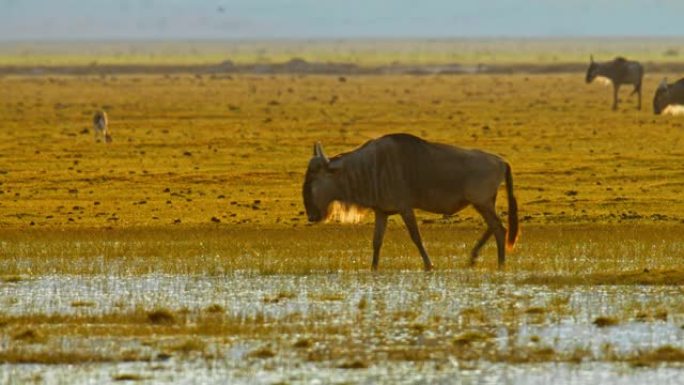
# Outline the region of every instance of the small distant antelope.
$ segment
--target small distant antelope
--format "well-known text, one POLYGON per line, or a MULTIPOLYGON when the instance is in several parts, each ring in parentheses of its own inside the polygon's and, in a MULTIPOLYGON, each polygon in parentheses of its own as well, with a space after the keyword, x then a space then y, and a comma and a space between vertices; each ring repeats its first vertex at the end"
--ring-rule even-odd
POLYGON ((613 102, 612 109, 617 111, 618 105, 618 93, 619 89, 622 84, 629 84, 634 85, 634 89, 631 94, 638 93, 638 109, 641 110, 641 98, 642 100, 641 88, 642 80, 644 73, 643 67, 639 62, 626 60, 624 57, 616 57, 614 60, 605 62, 595 62, 592 55, 590 58, 590 63, 586 75, 586 83, 591 83, 597 76, 601 76, 610 80, 613 85, 613 102))
POLYGON ((108 130, 108 120, 106 112, 103 110, 99 110, 94 113, 93 119, 93 124, 95 137, 95 141, 99 141, 98 140, 101 136, 106 143, 109 143, 113 140, 108 130))

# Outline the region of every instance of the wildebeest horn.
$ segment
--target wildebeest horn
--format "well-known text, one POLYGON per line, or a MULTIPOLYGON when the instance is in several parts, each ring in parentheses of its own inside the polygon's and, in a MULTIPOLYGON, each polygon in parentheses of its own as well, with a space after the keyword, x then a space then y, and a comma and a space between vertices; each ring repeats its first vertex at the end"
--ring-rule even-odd
POLYGON ((658 89, 667 89, 668 84, 667 83, 667 77, 663 78, 658 87, 658 89))
POLYGON ((327 164, 328 160, 322 148, 322 146, 320 142, 316 142, 314 146, 314 157, 319 157, 323 158, 326 162, 327 164))

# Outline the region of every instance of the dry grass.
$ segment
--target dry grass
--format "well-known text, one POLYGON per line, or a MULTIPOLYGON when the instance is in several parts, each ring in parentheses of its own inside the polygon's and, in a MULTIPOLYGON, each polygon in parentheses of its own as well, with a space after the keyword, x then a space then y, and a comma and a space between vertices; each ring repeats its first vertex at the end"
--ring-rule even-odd
POLYGON ((571 275, 543 274, 533 274, 519 280, 522 284, 562 286, 567 285, 586 285, 590 286, 603 285, 672 285, 676 286, 684 284, 684 270, 674 269, 651 270, 646 268, 640 271, 622 271, 600 272, 587 274, 571 275))
MULTIPOLYGON (((523 223, 680 223, 684 216, 684 208, 676 204, 681 194, 684 177, 677 165, 682 153, 679 138, 684 125, 678 117, 655 117, 648 111, 636 112, 630 99, 617 114, 609 110, 610 91, 595 85, 585 86, 580 75, 535 76, 365 76, 339 82, 336 76, 235 76, 230 79, 181 76, 66 77, 62 78, 3 77, 0 86, 14 91, 5 95, 1 107, 0 153, 2 229, 78 229, 95 234, 138 226, 168 228, 203 225, 224 229, 230 225, 249 227, 268 225, 286 229, 305 223, 300 191, 304 170, 314 141, 320 140, 329 154, 351 150, 369 139, 391 132, 409 132, 434 140, 487 150, 504 156, 512 163, 523 223), (114 143, 94 145, 89 121, 93 110, 103 105, 108 112, 114 143), (496 99, 486 90, 496 89, 496 99)), ((482 222, 472 210, 446 221, 474 225, 482 222)), ((652 94, 659 74, 646 77, 645 95, 652 94)))
POLYGON ((31 364, 54 365, 71 365, 89 363, 100 363, 129 362, 140 361, 145 362, 150 361, 150 357, 127 353, 112 353, 106 354, 84 351, 62 350, 58 349, 28 350, 17 348, 10 348, 0 352, 0 363, 5 364, 31 364))
MULTIPOLYGON (((329 154, 350 150, 367 140, 389 132, 410 132, 433 140, 481 148, 504 156, 512 163, 524 236, 502 272, 497 272, 494 246, 488 243, 476 268, 468 269, 468 253, 483 230, 482 221, 472 209, 447 219, 420 213, 422 236, 437 268, 424 282, 463 270, 460 285, 488 289, 500 283, 502 299, 488 310, 476 302, 429 317, 420 317, 418 301, 389 311, 380 293, 364 292, 360 298, 328 288, 263 291, 252 300, 261 308, 248 317, 218 303, 197 309, 126 307, 91 315, 100 302, 71 301, 72 314, 0 314, 0 338, 10 343, 0 354, 1 363, 75 364, 85 362, 149 361, 178 352, 180 356, 214 357, 211 346, 249 341, 248 359, 294 356, 301 361, 322 362, 334 367, 362 369, 382 361, 441 362, 451 358, 464 362, 484 361, 510 363, 609 361, 634 362, 678 362, 678 347, 664 347, 631 355, 593 354, 583 348, 559 350, 537 335, 528 346, 516 342, 515 331, 523 323, 541 327, 578 311, 567 293, 539 305, 506 289, 520 285, 683 285, 681 258, 684 253, 684 206, 680 204, 684 183, 680 138, 684 125, 678 117, 655 117, 648 111, 636 112, 629 99, 616 114, 609 110, 610 90, 584 85, 580 75, 528 76, 377 76, 340 78, 324 76, 167 76, 159 75, 111 77, 1 77, 0 86, 13 92, 4 94, 0 109, 0 286, 7 291, 48 275, 102 275, 127 277, 154 274, 219 277, 329 274, 346 277, 369 277, 372 225, 368 216, 357 225, 305 225, 300 189, 312 142, 321 140, 329 154), (56 340, 96 338, 150 343, 145 350, 101 352, 55 349, 56 340), (109 114, 114 143, 94 145, 90 125, 92 110, 104 105, 109 114), (275 322, 268 310, 284 308, 299 300, 315 303, 310 314, 293 313, 275 322), (335 310, 346 306, 355 316, 337 320, 335 310), (494 338, 502 327, 510 332, 503 343, 494 338)), ((390 223, 377 277, 421 270, 421 259, 396 218, 390 223)), ((669 307, 637 314, 632 307, 613 319, 621 328, 624 319, 681 320, 679 308, 669 307)), ((644 94, 651 95, 659 75, 647 75, 644 94)), ((460 293, 425 293, 417 286, 417 295, 454 296, 460 293)))
MULTIPOLYGON (((677 284, 682 252, 684 206, 679 205, 684 177, 678 165, 682 154, 679 138, 684 125, 678 117, 654 117, 648 111, 636 112, 627 100, 619 113, 609 111, 609 90, 585 85, 579 75, 527 76, 380 76, 350 77, 344 82, 328 76, 235 76, 228 78, 150 75, 114 77, 1 77, 0 86, 11 90, 0 105, 0 209, 1 270, 5 277, 39 276, 47 273, 108 274, 218 274, 238 270, 254 270, 266 274, 368 270, 372 215, 356 226, 333 225, 306 226, 300 192, 304 169, 314 141, 321 140, 329 154, 350 150, 369 139, 390 132, 410 132, 434 140, 483 149, 504 155, 512 163, 524 237, 509 261, 511 271, 551 271, 574 276, 616 271, 672 271, 671 275, 652 279, 652 283, 677 284), (89 128, 92 110, 106 104, 115 141, 109 145, 94 144, 91 133, 79 133, 89 128), (484 90, 497 89, 496 98, 484 90)), ((466 268, 468 252, 484 227, 481 218, 469 208, 455 217, 441 218, 420 212, 424 239, 438 269, 466 268)), ((381 270, 420 269, 420 261, 397 218, 391 221, 380 265, 381 270)), ((486 247, 479 267, 494 267, 491 247, 486 247)), ((646 77, 645 95, 652 93, 657 75, 646 77)), ((648 277, 622 277, 637 284, 648 277)))
MULTIPOLYGON (((364 224, 356 226, 329 225, 298 228, 284 228, 272 226, 211 228, 203 227, 186 227, 174 229, 140 228, 103 231, 75 230, 67 232, 46 229, 30 231, 0 230, 4 242, 4 253, 0 259, 0 269, 8 274, 30 279, 47 274, 141 275, 155 273, 189 275, 221 275, 239 271, 249 271, 264 274, 303 274, 348 271, 365 272, 370 270, 372 225, 364 224)), ((507 260, 507 272, 524 274, 518 275, 519 283, 584 285, 589 284, 633 284, 676 285, 682 282, 681 256, 684 251, 684 227, 653 224, 629 225, 587 225, 583 226, 530 224, 525 226, 525 237, 507 260)), ((445 270, 496 271, 496 262, 494 244, 487 244, 475 270, 469 268, 467 255, 482 231, 480 223, 471 225, 459 224, 435 224, 422 226, 423 238, 438 271, 445 270)), ((380 262, 380 271, 421 270, 421 259, 402 226, 396 224, 389 227, 380 262)))

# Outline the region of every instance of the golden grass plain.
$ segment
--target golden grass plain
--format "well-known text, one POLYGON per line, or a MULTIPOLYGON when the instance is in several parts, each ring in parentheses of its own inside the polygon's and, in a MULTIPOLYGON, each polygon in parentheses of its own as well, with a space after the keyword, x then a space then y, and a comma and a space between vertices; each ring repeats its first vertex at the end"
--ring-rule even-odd
MULTIPOLYGON (((285 227, 305 224, 300 192, 303 175, 314 141, 321 141, 330 155, 356 148, 367 140, 392 132, 409 132, 432 140, 481 149, 502 155, 511 162, 523 223, 683 223, 684 207, 681 203, 684 174, 681 168, 683 120, 675 116, 654 116, 647 105, 659 76, 646 76, 644 110, 637 112, 625 89, 620 112, 609 111, 610 89, 595 85, 585 85, 581 76, 575 75, 372 76, 222 76, 4 77, 0 84, 6 90, 0 110, 2 129, 0 136, 0 226, 4 229, 46 229, 164 227, 171 225, 243 225, 285 227), (94 143, 91 122, 92 111, 102 106, 108 111, 114 143, 94 143)), ((468 210, 455 221, 475 216, 468 210)))
MULTIPOLYGON (((332 322, 338 313, 293 314, 277 321, 264 316, 243 317, 219 302, 200 309, 129 304, 103 311, 97 297, 70 301, 74 314, 51 314, 40 307, 18 315, 10 311, 19 298, 7 297, 0 312, 0 335, 12 342, 0 354, 0 363, 66 364, 84 362, 162 361, 172 356, 225 360, 225 347, 251 340, 254 349, 244 357, 249 362, 294 357, 297 362, 322 363, 338 368, 363 370, 384 360, 415 363, 460 361, 464 367, 479 360, 512 364, 548 362, 579 363, 588 361, 621 362, 636 366, 682 362, 682 347, 666 345, 625 353, 593 352, 584 346, 559 350, 549 338, 533 336, 523 343, 516 339, 519 325, 552 325, 567 316, 589 326, 598 317, 615 318, 618 328, 626 322, 681 323, 684 309, 665 300, 684 283, 684 218, 683 119, 675 116, 653 116, 648 103, 661 74, 646 75, 642 112, 623 89, 620 111, 610 112, 610 88, 584 84, 582 74, 549 75, 367 76, 251 75, 159 75, 66 77, 52 76, 0 77, 0 88, 4 90, 0 108, 0 287, 7 290, 50 277, 142 277, 153 275, 200 277, 341 275, 345 280, 392 281, 405 274, 415 281, 421 259, 398 220, 391 221, 377 275, 369 274, 372 215, 357 225, 307 225, 301 198, 302 177, 315 141, 321 141, 329 155, 353 149, 368 140, 392 132, 409 132, 430 140, 486 150, 504 156, 512 165, 523 234, 503 273, 496 270, 493 244, 486 246, 475 269, 467 269, 467 254, 485 227, 471 208, 451 218, 419 213, 421 232, 438 271, 425 279, 455 278, 466 287, 500 284, 506 310, 494 317, 487 306, 446 310, 444 294, 426 291, 419 298, 439 302, 441 314, 427 319, 419 311, 388 309, 384 297, 352 299, 349 293, 318 288, 308 294, 275 288, 254 299, 264 310, 304 299, 316 304, 350 303, 341 322, 332 322), (616 313, 579 317, 562 288, 605 286, 660 286, 664 297, 623 307, 616 313), (113 143, 95 143, 91 125, 93 110, 102 107, 108 112, 113 143), (116 342, 108 354, 77 344, 54 349, 65 337, 80 341, 94 336, 116 342), (532 286, 559 292, 540 305, 516 293, 519 289, 532 286), (503 346, 494 336, 503 327, 511 336, 503 346), (131 338, 141 343, 134 349, 125 344, 131 338), (406 336, 394 341, 393 333, 406 336)), ((505 213, 505 198, 497 206, 505 213)))

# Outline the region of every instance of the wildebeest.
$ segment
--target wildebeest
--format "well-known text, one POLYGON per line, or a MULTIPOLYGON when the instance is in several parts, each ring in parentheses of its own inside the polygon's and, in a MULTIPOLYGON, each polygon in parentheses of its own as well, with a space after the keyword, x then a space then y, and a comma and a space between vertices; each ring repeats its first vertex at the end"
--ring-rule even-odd
POLYGON ((110 143, 113 139, 109 133, 108 124, 108 118, 106 112, 103 110, 99 110, 94 113, 93 119, 93 125, 94 129, 95 139, 97 142, 99 137, 102 137, 106 143, 110 143))
POLYGON ((616 57, 614 60, 605 62, 595 62, 592 55, 590 58, 590 64, 587 70, 586 77, 586 83, 591 83, 597 76, 601 76, 610 80, 613 85, 613 102, 612 109, 617 111, 618 105, 618 93, 619 89, 622 84, 629 84, 634 85, 634 89, 630 95, 634 95, 634 93, 638 93, 638 109, 641 110, 641 98, 642 100, 641 88, 644 71, 642 66, 639 62, 626 60, 624 57, 616 57))
POLYGON ((400 214, 413 241, 421 254, 426 270, 431 270, 433 266, 423 246, 414 214, 415 208, 434 213, 450 215, 472 204, 486 222, 487 229, 471 251, 471 264, 475 263, 479 250, 493 234, 497 243, 499 268, 504 266, 506 246, 510 249, 514 246, 518 233, 517 201, 513 193, 513 181, 510 165, 498 156, 477 150, 464 149, 444 144, 429 142, 410 134, 391 134, 367 142, 356 150, 328 159, 319 143, 314 144, 314 153, 309 162, 303 186, 303 198, 309 222, 321 222, 330 214, 330 205, 334 202, 371 209, 375 214, 372 269, 377 270, 380 250, 389 215, 400 214), (508 233, 495 212, 495 202, 499 186, 505 180, 508 199, 508 233))
POLYGON ((653 103, 654 113, 657 115, 661 114, 669 105, 684 105, 684 78, 683 78, 672 84, 668 84, 666 78, 662 80, 657 89, 654 96, 653 103))

